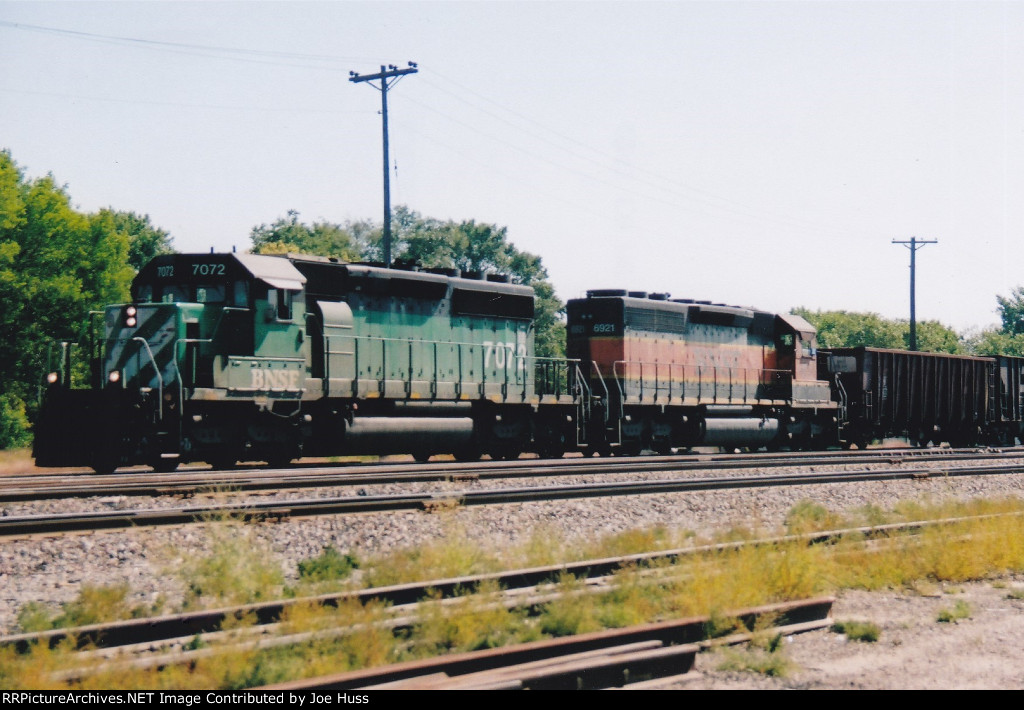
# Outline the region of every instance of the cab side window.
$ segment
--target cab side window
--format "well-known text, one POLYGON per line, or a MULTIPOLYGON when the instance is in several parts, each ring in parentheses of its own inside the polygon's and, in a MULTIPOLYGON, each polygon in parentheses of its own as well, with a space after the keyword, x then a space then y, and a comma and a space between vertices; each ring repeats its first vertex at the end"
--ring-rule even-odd
POLYGON ((268 289, 267 294, 268 302, 273 309, 277 320, 284 321, 288 321, 292 320, 292 309, 294 292, 281 289, 268 289))

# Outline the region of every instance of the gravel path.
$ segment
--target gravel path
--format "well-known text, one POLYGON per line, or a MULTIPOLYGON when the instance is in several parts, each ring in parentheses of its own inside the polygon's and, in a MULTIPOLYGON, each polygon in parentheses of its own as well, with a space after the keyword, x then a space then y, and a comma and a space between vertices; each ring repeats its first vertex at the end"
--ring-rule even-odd
POLYGON ((839 596, 833 610, 834 619, 871 621, 882 629, 877 643, 850 641, 840 634, 824 630, 788 637, 782 652, 793 668, 782 678, 771 678, 750 672, 729 672, 717 670, 726 658, 727 650, 699 655, 696 665, 700 675, 691 681, 669 684, 667 688, 712 689, 951 689, 1024 689, 1024 670, 1019 657, 1024 648, 1024 601, 1010 598, 1011 591, 1024 589, 1024 577, 993 582, 950 586, 930 594, 848 591, 839 596), (937 622, 940 611, 951 609, 960 600, 968 605, 970 617, 954 623, 937 622))

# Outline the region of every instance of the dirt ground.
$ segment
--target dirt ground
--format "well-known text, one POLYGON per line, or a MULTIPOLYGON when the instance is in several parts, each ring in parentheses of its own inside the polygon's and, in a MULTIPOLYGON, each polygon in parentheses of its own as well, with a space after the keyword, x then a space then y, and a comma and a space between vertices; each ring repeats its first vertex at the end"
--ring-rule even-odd
POLYGON ((791 667, 783 677, 770 677, 756 672, 719 670, 724 662, 742 652, 722 650, 699 655, 696 663, 697 677, 689 682, 674 684, 669 688, 719 689, 1024 689, 1024 600, 1012 597, 1024 593, 1024 576, 999 581, 927 588, 904 592, 842 592, 833 608, 833 620, 871 621, 882 630, 877 642, 850 641, 843 635, 826 629, 787 637, 780 652, 791 667), (937 621, 942 612, 951 612, 959 607, 969 615, 951 623, 937 621))

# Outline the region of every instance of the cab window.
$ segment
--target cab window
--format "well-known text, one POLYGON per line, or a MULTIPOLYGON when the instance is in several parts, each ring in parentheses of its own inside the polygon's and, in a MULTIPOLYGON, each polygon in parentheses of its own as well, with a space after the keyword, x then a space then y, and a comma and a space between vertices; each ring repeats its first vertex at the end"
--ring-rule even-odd
POLYGON ((201 284, 196 286, 195 293, 195 302, 199 303, 214 304, 224 304, 226 299, 225 294, 226 289, 224 285, 201 284))
POLYGON ((292 309, 294 292, 280 289, 268 289, 267 296, 268 302, 274 310, 277 320, 285 321, 292 320, 292 309))

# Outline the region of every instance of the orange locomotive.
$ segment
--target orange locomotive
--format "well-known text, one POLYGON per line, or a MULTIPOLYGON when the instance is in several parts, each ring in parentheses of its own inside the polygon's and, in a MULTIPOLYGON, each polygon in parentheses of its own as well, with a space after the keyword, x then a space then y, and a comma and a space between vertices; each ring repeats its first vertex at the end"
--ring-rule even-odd
POLYGON ((667 294, 596 289, 568 303, 567 357, 577 360, 589 393, 589 410, 581 418, 585 451, 635 453, 647 448, 662 452, 694 446, 824 448, 839 442, 838 404, 827 381, 819 380, 814 327, 801 317, 683 299, 669 299, 667 294))

